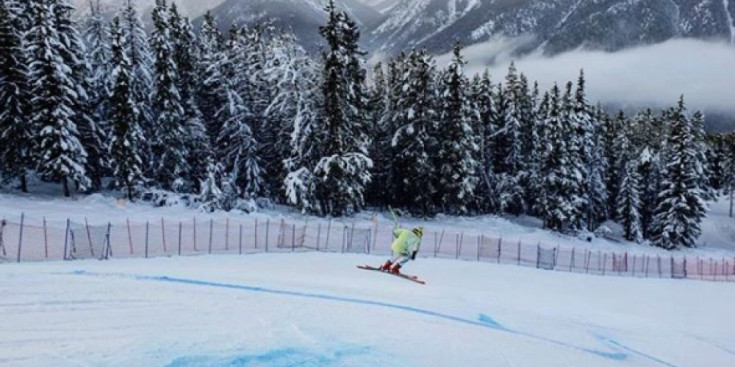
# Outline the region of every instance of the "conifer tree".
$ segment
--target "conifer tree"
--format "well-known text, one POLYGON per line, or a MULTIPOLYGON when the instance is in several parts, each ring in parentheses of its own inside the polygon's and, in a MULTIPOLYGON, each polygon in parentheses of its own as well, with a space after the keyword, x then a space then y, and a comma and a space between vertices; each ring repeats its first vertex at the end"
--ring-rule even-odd
POLYGON ((156 117, 155 129, 151 137, 153 141, 152 145, 154 157, 154 171, 158 183, 165 189, 171 189, 175 191, 185 189, 187 184, 184 180, 189 174, 190 167, 187 161, 188 153, 187 148, 188 136, 185 124, 186 120, 178 87, 179 83, 179 76, 174 58, 173 50, 174 46, 170 31, 169 15, 165 0, 156 0, 156 5, 153 11, 154 30, 151 39, 151 48, 155 54, 154 73, 155 77, 153 94, 151 99, 154 113, 156 117))
POLYGON ((526 102, 528 92, 527 85, 522 84, 514 64, 511 63, 505 82, 504 96, 501 101, 505 104, 500 112, 504 116, 498 116, 498 121, 503 124, 497 134, 497 141, 499 152, 500 169, 498 173, 498 194, 502 211, 514 215, 519 215, 525 212, 524 192, 522 182, 524 175, 524 165, 522 132, 524 128, 521 122, 529 120, 526 102))
POLYGON ((634 241, 640 243, 642 240, 642 234, 641 221, 639 212, 640 208, 640 176, 637 162, 634 158, 626 164, 621 185, 621 189, 619 195, 617 216, 620 220, 622 225, 624 238, 629 241, 634 241))
POLYGON ((20 4, 13 0, 1 0, 0 5, 0 107, 0 169, 5 180, 18 178, 21 190, 27 192, 27 175, 34 167, 34 152, 37 145, 35 140, 36 128, 28 119, 31 108, 31 94, 29 82, 29 71, 27 65, 27 56, 23 36, 24 30, 20 15, 20 4))
POLYGON ((80 141, 80 135, 76 122, 75 107, 78 96, 72 66, 67 64, 64 54, 69 52, 68 45, 59 38, 64 34, 59 31, 57 21, 52 4, 44 1, 34 1, 29 6, 32 23, 28 35, 30 54, 30 79, 32 87, 32 106, 31 121, 39 130, 38 164, 37 168, 42 177, 49 180, 58 180, 62 185, 65 197, 71 195, 69 184, 70 180, 82 191, 90 187, 91 182, 85 167, 87 163, 87 153, 80 141))
POLYGON ((126 190, 127 199, 132 201, 135 196, 135 187, 144 184, 143 161, 141 154, 144 138, 140 124, 140 114, 137 106, 133 98, 132 83, 132 72, 125 49, 125 40, 121 26, 119 17, 115 17, 112 22, 111 31, 112 38, 110 63, 112 88, 109 96, 111 133, 109 153, 110 156, 114 187, 126 190))
POLYGON ((123 35, 125 40, 125 48, 132 72, 131 79, 132 98, 138 107, 140 115, 140 125, 146 140, 142 153, 145 165, 150 171, 150 177, 154 177, 153 170, 157 167, 153 165, 152 143, 155 132, 154 117, 151 107, 151 99, 153 88, 152 66, 153 61, 147 35, 137 10, 136 0, 124 0, 119 13, 123 35))
POLYGON ((321 205, 321 214, 340 216, 361 210, 364 204, 364 192, 371 179, 370 170, 373 163, 367 155, 367 150, 369 143, 363 114, 365 106, 364 85, 365 72, 362 68, 361 53, 358 48, 359 32, 355 23, 345 12, 337 12, 334 1, 330 0, 325 9, 329 19, 327 25, 320 28, 320 33, 326 40, 328 48, 323 54, 324 65, 323 78, 323 116, 326 126, 325 155, 319 160, 313 172, 319 184, 317 188, 317 197, 321 205))
POLYGON ((200 32, 199 43, 199 52, 200 56, 197 68, 200 79, 200 84, 197 90, 198 107, 202 114, 204 121, 206 127, 213 144, 215 143, 221 128, 215 116, 217 112, 225 102, 223 99, 218 87, 222 82, 222 74, 218 64, 223 56, 222 33, 218 30, 216 20, 210 10, 205 15, 200 32))
POLYGON ((668 249, 673 249, 683 247, 696 247, 696 241, 701 233, 701 222, 706 213, 706 206, 703 193, 699 187, 697 152, 698 147, 692 127, 691 121, 686 115, 686 110, 682 96, 677 107, 672 110, 669 116, 671 129, 667 140, 666 165, 662 184, 663 190, 659 196, 659 203, 655 211, 654 221, 652 225, 652 242, 656 246, 668 249))
POLYGON ((392 133, 387 124, 389 117, 389 86, 383 64, 379 62, 373 69, 372 84, 369 89, 367 107, 368 125, 370 129, 370 134, 373 138, 369 154, 373 161, 372 181, 368 188, 367 202, 373 205, 388 205, 392 187, 391 183, 393 178, 391 174, 391 167, 394 159, 391 153, 390 140, 392 133))
POLYGON ((408 56, 397 60, 392 75, 393 81, 391 87, 392 105, 390 122, 394 130, 391 142, 393 160, 395 191, 395 204, 414 213, 426 216, 435 214, 438 209, 433 199, 438 190, 436 183, 435 153, 438 149, 436 137, 439 112, 436 107, 439 102, 435 92, 436 69, 433 57, 424 51, 413 50, 408 56))
POLYGON ((466 93, 468 82, 464 74, 463 68, 465 64, 461 54, 461 48, 457 43, 453 51, 453 58, 445 74, 441 85, 442 91, 440 124, 438 129, 439 143, 439 148, 437 160, 438 176, 438 190, 440 194, 440 203, 446 212, 454 214, 466 214, 477 207, 475 200, 475 193, 478 181, 477 172, 479 165, 476 159, 478 148, 474 138, 469 100, 466 93))
POLYGON ((480 78, 474 91, 474 99, 477 110, 477 135, 479 139, 479 146, 480 178, 481 182, 478 186, 478 195, 482 198, 481 211, 493 213, 499 211, 499 203, 497 202, 496 183, 494 167, 494 163, 495 159, 494 154, 493 136, 495 133, 493 122, 493 117, 495 113, 495 104, 493 92, 493 85, 487 68, 480 78))
POLYGON ((93 117, 97 122, 104 123, 108 116, 109 107, 106 102, 110 92, 111 86, 110 82, 111 60, 110 30, 104 17, 102 6, 100 0, 90 0, 90 10, 85 23, 84 38, 86 42, 88 58, 90 66, 88 80, 90 89, 87 92, 89 96, 93 117))

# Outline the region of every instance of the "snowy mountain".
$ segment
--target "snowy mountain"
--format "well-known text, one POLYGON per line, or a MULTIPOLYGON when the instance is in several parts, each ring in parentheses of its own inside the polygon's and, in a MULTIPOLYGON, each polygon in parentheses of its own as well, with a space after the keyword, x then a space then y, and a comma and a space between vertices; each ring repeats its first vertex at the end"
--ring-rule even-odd
POLYGON ((647 1, 615 0, 586 1, 582 0, 496 0, 492 1, 472 0, 401 0, 390 12, 386 20, 369 33, 370 47, 390 52, 422 45, 435 52, 447 52, 455 39, 467 45, 485 41, 494 37, 509 37, 532 36, 525 46, 532 49, 540 48, 547 54, 554 54, 580 47, 610 51, 614 51, 633 46, 657 43, 676 37, 733 40, 734 29, 732 19, 735 14, 735 3, 731 0, 651 0, 647 1))
MULTIPOLYGON (((212 10, 213 14, 218 20, 220 27, 224 30, 228 29, 234 24, 246 24, 272 20, 276 26, 292 29, 299 39, 301 44, 311 51, 318 49, 321 38, 318 32, 319 27, 326 23, 327 17, 323 9, 325 1, 319 0, 227 0, 212 10)), ((338 6, 348 12, 363 30, 370 29, 376 26, 384 17, 379 12, 357 0, 344 0, 338 2, 338 6)), ((196 27, 200 24, 201 19, 194 23, 196 27)))
MULTIPOLYGON (((212 9, 226 0, 209 0, 205 1, 199 0, 175 0, 175 2, 182 14, 192 17, 197 17, 205 13, 207 9, 212 9)), ((155 4, 155 0, 134 0, 142 13, 148 15, 155 4)), ((124 2, 120 0, 102 0, 101 3, 103 8, 110 12, 114 12, 124 2)), ((90 7, 90 0, 73 0, 73 4, 75 5, 78 14, 84 14, 90 7)))

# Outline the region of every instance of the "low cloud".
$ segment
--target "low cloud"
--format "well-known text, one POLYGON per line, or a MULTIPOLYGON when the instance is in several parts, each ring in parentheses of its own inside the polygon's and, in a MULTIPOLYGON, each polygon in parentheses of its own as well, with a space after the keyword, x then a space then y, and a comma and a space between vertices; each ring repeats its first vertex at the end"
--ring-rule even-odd
MULTIPOLYGON (((735 115, 735 47, 728 44, 687 39, 678 39, 655 45, 638 47, 614 53, 595 51, 577 50, 551 57, 533 54, 515 60, 518 69, 530 79, 538 81, 543 90, 547 90, 556 82, 563 84, 570 80, 576 82, 580 69, 584 69, 587 82, 588 94, 590 101, 608 104, 660 107, 672 106, 683 93, 690 109, 698 109, 735 115)), ((463 53, 468 61, 467 72, 471 74, 480 73, 488 67, 496 82, 505 77, 511 59, 507 50, 523 46, 528 39, 502 39, 468 47, 463 53)), ((443 55, 437 58, 440 66, 444 66, 450 59, 450 55, 443 55)))

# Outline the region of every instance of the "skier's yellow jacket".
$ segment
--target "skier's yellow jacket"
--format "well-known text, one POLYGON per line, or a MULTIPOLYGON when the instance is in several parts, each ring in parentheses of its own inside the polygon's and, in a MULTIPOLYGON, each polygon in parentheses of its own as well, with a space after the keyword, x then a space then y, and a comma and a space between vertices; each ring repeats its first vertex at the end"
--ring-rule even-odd
POLYGON ((396 227, 394 230, 394 237, 395 239, 391 247, 394 254, 400 254, 404 255, 409 256, 414 252, 418 252, 421 242, 421 238, 415 234, 413 230, 396 227))

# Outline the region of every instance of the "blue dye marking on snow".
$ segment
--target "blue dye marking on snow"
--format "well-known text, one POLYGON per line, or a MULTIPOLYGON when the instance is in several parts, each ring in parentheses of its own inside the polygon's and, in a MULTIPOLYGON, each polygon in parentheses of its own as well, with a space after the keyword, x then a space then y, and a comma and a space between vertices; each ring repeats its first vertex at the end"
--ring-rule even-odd
POLYGON ((653 361, 669 367, 680 367, 640 351, 624 345, 612 339, 603 336, 597 335, 597 338, 604 342, 608 344, 624 350, 642 357, 653 361))
POLYGON ((307 367, 318 366, 322 367, 339 366, 344 365, 346 361, 351 358, 369 355, 373 352, 369 347, 348 347, 339 350, 326 353, 320 353, 294 348, 289 348, 277 349, 257 355, 246 355, 227 357, 192 356, 188 357, 179 357, 165 367, 236 367, 257 366, 280 367, 307 367))
POLYGON ((497 331, 513 334, 594 355, 607 359, 618 361, 626 360, 629 356, 625 351, 636 354, 669 367, 679 367, 669 363, 622 345, 612 340, 598 337, 602 341, 616 351, 602 351, 578 346, 541 336, 506 328, 498 323, 488 315, 480 314, 477 321, 414 307, 369 300, 295 291, 279 290, 253 286, 222 283, 162 276, 147 276, 120 274, 105 274, 91 273, 84 271, 77 271, 72 274, 101 277, 108 277, 129 278, 137 280, 163 282, 241 290, 254 292, 334 301, 389 308, 435 317, 460 323, 488 328, 497 331))
POLYGON ((489 316, 485 314, 480 314, 478 318, 478 321, 482 323, 491 328, 499 330, 508 330, 493 319, 489 316))

